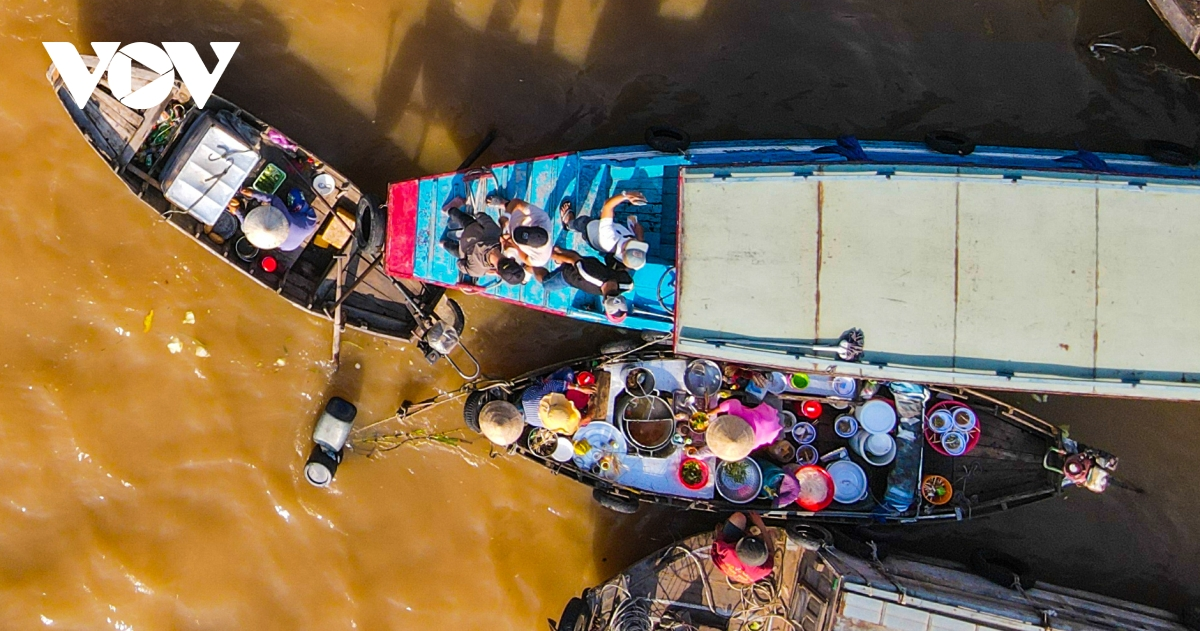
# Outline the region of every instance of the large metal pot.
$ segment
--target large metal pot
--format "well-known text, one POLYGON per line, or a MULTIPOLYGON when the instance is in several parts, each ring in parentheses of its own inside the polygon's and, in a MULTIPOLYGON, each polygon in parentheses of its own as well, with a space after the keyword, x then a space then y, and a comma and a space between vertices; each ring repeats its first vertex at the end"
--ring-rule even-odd
POLYGON ((621 429, 630 443, 641 450, 655 451, 670 443, 675 427, 675 423, 670 404, 663 398, 656 396, 631 396, 626 392, 618 397, 614 411, 614 420, 621 429))

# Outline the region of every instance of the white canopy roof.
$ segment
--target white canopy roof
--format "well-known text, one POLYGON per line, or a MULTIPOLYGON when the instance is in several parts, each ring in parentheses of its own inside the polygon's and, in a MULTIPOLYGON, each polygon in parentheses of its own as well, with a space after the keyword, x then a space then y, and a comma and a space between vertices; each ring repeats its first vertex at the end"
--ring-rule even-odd
POLYGON ((214 223, 259 161, 259 154, 208 115, 196 121, 162 178, 164 196, 173 204, 185 210, 195 218, 209 225, 214 223))
POLYGON ((880 174, 849 169, 797 175, 794 167, 742 170, 689 169, 681 189, 681 258, 677 315, 678 351, 797 370, 831 370, 860 376, 1030 390, 1187 399, 1200 398, 1200 387, 1180 381, 1200 379, 1200 296, 1193 281, 1200 267, 1200 187, 1186 184, 1131 185, 1128 181, 1092 177, 971 174, 950 169, 880 174), (833 342, 852 326, 864 330, 866 341, 865 365, 817 359, 803 348, 814 340, 833 342))

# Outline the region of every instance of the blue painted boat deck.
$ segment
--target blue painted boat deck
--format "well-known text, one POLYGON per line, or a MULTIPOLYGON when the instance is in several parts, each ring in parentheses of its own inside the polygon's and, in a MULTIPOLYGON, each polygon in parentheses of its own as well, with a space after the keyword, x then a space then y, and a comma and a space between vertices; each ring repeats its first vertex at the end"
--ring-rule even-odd
MULTIPOLYGON (((631 313, 622 326, 633 329, 669 332, 673 329, 673 315, 662 306, 672 307, 679 158, 636 160, 625 166, 572 153, 490 167, 492 176, 472 177, 460 172, 420 179, 417 187, 415 237, 412 277, 437 284, 461 287, 465 279, 458 273, 457 260, 438 243, 446 232, 448 215, 441 210, 451 201, 461 197, 466 211, 484 212, 498 219, 497 209, 487 209, 484 201, 489 193, 496 192, 508 199, 522 199, 547 211, 554 221, 553 240, 556 246, 588 256, 604 257, 588 245, 580 234, 565 229, 560 220, 559 207, 564 200, 571 200, 578 214, 598 217, 601 207, 610 196, 621 191, 639 191, 647 197, 648 205, 635 207, 626 204, 617 210, 617 222, 635 213, 644 228, 649 248, 647 265, 634 274, 634 290, 626 296, 631 302, 631 313), (664 299, 659 302, 659 286, 662 278, 664 299)), ((573 288, 547 293, 534 278, 519 286, 507 285, 492 275, 478 282, 488 295, 526 306, 581 319, 607 323, 599 299, 573 288)))
MULTIPOLYGON (((389 274, 471 291, 457 270, 457 260, 438 244, 446 229, 447 216, 443 209, 454 198, 464 198, 467 211, 486 212, 496 219, 497 211, 485 209, 484 199, 493 190, 508 198, 519 198, 545 209, 554 221, 554 244, 587 256, 600 256, 578 234, 566 231, 558 220, 561 201, 571 199, 578 214, 596 216, 608 196, 623 191, 639 191, 647 197, 648 206, 621 205, 616 219, 623 222, 632 212, 643 225, 650 248, 648 264, 634 275, 635 287, 630 296, 633 311, 621 326, 629 329, 668 332, 674 330, 674 289, 680 170, 684 167, 714 167, 713 178, 729 177, 724 168, 736 164, 742 173, 759 166, 777 169, 786 164, 801 176, 824 172, 853 172, 868 176, 888 176, 898 168, 1013 178, 1050 174, 1061 179, 1078 179, 1083 186, 1103 178, 1141 187, 1149 183, 1199 179, 1195 169, 1157 164, 1141 156, 1107 154, 1082 156, 1070 151, 981 147, 968 156, 938 154, 917 143, 867 142, 860 145, 865 152, 853 162, 824 150, 833 141, 801 140, 694 144, 686 155, 661 154, 644 147, 628 147, 563 154, 491 166, 492 176, 477 178, 478 171, 450 173, 392 184, 389 197, 389 234, 386 268, 389 274)), ((586 321, 606 323, 598 298, 571 288, 549 294, 535 279, 521 286, 508 286, 492 275, 478 285, 488 295, 514 303, 586 321)))

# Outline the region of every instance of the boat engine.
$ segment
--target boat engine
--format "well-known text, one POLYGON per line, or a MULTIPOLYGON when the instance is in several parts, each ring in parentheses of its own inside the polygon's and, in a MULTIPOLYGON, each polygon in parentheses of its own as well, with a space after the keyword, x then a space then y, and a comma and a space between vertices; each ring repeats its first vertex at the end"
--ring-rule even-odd
POLYGON ((326 487, 332 482, 342 458, 343 449, 349 437, 357 410, 354 405, 339 397, 333 397, 327 403, 322 415, 317 422, 312 435, 314 445, 305 466, 304 473, 309 483, 318 487, 326 487))
POLYGON ((1066 482, 1089 490, 1096 493, 1102 493, 1108 488, 1111 474, 1118 468, 1118 457, 1100 450, 1080 445, 1066 438, 1063 445, 1070 450, 1052 449, 1047 455, 1047 463, 1051 454, 1058 454, 1062 459, 1061 468, 1046 465, 1047 469, 1060 473, 1064 476, 1066 482))

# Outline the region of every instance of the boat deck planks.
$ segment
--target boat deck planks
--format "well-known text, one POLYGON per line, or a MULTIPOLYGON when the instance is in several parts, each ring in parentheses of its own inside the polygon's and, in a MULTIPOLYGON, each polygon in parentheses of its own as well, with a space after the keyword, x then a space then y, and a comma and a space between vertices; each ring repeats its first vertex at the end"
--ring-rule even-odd
MULTIPOLYGON (((712 537, 710 532, 687 538, 663 555, 656 555, 640 562, 625 572, 626 586, 631 597, 652 599, 650 610, 653 616, 660 617, 668 610, 689 620, 700 629, 723 631, 729 628, 729 620, 743 610, 743 587, 734 586, 710 560, 712 537), (711 592, 712 602, 707 598, 711 592), (706 584, 712 592, 705 589, 706 584)), ((785 595, 788 591, 785 586, 795 582, 799 559, 804 553, 799 547, 789 546, 782 529, 772 528, 776 569, 766 580, 785 595)), ((602 595, 611 607, 614 590, 608 590, 602 595)))
MULTIPOLYGON (((674 265, 674 239, 664 239, 656 233, 665 225, 673 229, 674 207, 663 213, 663 199, 674 202, 677 172, 658 164, 617 166, 583 158, 578 154, 563 154, 534 160, 490 166, 490 176, 461 172, 419 179, 414 186, 404 182, 392 185, 389 194, 389 208, 404 208, 405 222, 411 222, 411 235, 406 228, 394 227, 390 238, 406 243, 411 240, 411 256, 388 255, 388 273, 398 277, 410 277, 452 288, 460 284, 457 260, 438 243, 447 230, 448 215, 442 209, 459 199, 467 211, 484 212, 498 220, 498 210, 484 205, 489 192, 497 192, 507 199, 522 199, 545 210, 553 220, 552 241, 559 247, 574 250, 584 255, 601 256, 576 233, 566 230, 559 220, 559 208, 564 200, 570 200, 579 215, 597 216, 605 201, 614 193, 625 190, 645 192, 650 205, 633 208, 624 206, 616 215, 619 222, 634 213, 647 229, 651 245, 650 262, 635 274, 634 312, 625 323, 628 328, 670 331, 670 316, 660 307, 656 293, 659 279, 674 265)), ((598 299, 571 288, 556 292, 547 292, 534 280, 519 286, 506 285, 492 275, 479 283, 480 288, 493 297, 550 312, 605 322, 598 299)), ((397 215, 393 209, 393 223, 403 226, 397 215)))

